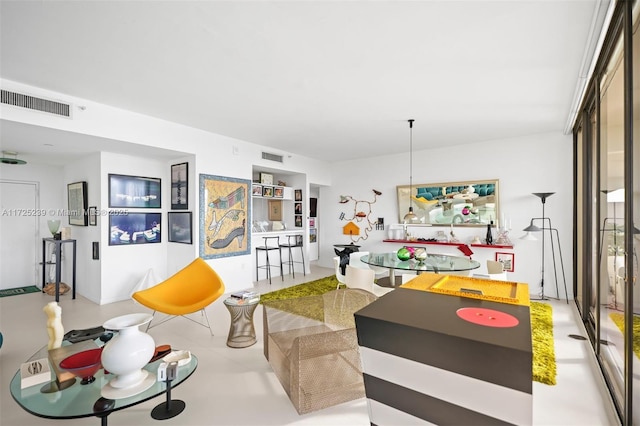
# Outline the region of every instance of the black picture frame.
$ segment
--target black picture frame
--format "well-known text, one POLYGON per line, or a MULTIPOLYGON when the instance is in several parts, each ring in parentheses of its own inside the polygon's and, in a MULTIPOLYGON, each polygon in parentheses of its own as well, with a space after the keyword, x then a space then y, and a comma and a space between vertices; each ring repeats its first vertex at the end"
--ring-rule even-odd
POLYGON ((276 186, 274 189, 273 194, 274 198, 283 198, 284 196, 284 187, 276 186))
POLYGON ((161 213, 127 212, 123 213, 119 212, 110 212, 109 217, 109 246, 135 245, 157 243, 161 243, 161 213))
POLYGON ((188 174, 188 162, 182 163, 171 165, 171 209, 176 210, 184 210, 188 209, 188 185, 189 181, 188 174))
POLYGON ((302 189, 295 189, 294 192, 294 201, 302 201, 302 189))
POLYGON ((192 212, 168 212, 168 221, 167 225, 168 231, 168 241, 171 242, 186 244, 192 244, 192 212))
POLYGON ((303 226, 302 221, 302 216, 300 215, 295 215, 294 217, 294 221, 295 227, 301 227, 303 226))
POLYGON ((275 189, 271 186, 263 186, 262 191, 263 191, 262 196, 266 198, 273 198, 274 190, 275 189))
POLYGON ((161 208, 161 179, 159 178, 113 174, 108 174, 109 186, 109 208, 161 208))
POLYGON ((97 207, 95 206, 91 206, 88 210, 88 224, 91 226, 97 226, 97 207))
POLYGON ((81 226, 87 226, 88 222, 88 205, 87 186, 87 182, 82 181, 68 184, 67 186, 68 208, 68 220, 70 225, 81 226))

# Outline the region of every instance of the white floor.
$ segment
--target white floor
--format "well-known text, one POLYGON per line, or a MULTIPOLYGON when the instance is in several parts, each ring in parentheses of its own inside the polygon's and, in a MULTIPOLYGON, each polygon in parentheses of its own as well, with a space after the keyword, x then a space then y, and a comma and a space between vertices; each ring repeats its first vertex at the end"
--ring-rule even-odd
MULTIPOLYGON (((225 345, 230 320, 221 298, 206 310, 215 332, 213 338, 207 330, 180 317, 149 331, 157 344, 169 344, 175 348, 189 349, 199 357, 199 367, 191 377, 172 392, 174 398, 187 402, 186 410, 179 416, 161 423, 168 425, 370 425, 365 400, 361 399, 301 416, 295 410, 263 355, 261 305, 256 309, 254 319, 258 343, 249 348, 233 349, 225 345)), ((562 301, 550 301, 554 309, 554 335, 556 340, 557 386, 548 386, 533 382, 533 424, 538 425, 612 425, 617 423, 611 404, 586 341, 569 338, 569 334, 585 334, 578 322, 574 307, 562 301)), ((4 335, 4 343, 0 353, 0 426, 13 426, 66 424, 71 425, 99 425, 99 418, 90 418, 60 421, 38 418, 24 411, 12 398, 9 391, 9 383, 21 363, 47 342, 46 318, 41 308, 54 298, 41 293, 0 298, 0 329, 4 335)), ((99 325, 117 315, 148 311, 131 300, 100 306, 80 297, 75 300, 66 295, 61 297, 65 330, 88 328, 99 325)), ((164 400, 159 397, 137 406, 110 414, 107 421, 111 425, 130 425, 159 424, 149 416, 151 409, 164 400)), ((298 273, 295 280, 286 275, 284 284, 279 277, 274 278, 272 286, 262 280, 254 286, 263 293, 333 274, 333 270, 313 267, 313 272, 305 277, 298 273)))

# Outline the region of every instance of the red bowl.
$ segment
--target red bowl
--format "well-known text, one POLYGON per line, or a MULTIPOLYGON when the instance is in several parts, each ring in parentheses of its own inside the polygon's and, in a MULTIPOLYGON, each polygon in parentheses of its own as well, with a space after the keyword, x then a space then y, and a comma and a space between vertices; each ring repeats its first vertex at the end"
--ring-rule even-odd
POLYGON ((97 348, 80 352, 63 359, 59 364, 61 368, 71 372, 75 375, 82 378, 81 384, 85 384, 92 383, 95 379, 94 374, 102 367, 101 358, 102 348, 97 348))

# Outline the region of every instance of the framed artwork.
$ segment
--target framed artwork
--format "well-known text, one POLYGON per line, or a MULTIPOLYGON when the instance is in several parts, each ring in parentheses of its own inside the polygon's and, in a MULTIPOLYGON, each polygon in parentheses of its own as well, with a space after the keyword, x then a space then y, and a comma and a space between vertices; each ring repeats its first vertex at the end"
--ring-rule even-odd
POLYGON ((309 242, 312 243, 316 243, 317 241, 317 230, 315 229, 310 229, 309 232, 309 242))
POLYGON ((248 194, 252 184, 250 180, 203 174, 199 174, 199 201, 200 215, 199 224, 199 256, 206 259, 242 255, 250 254, 251 233, 249 228, 251 213, 251 199, 248 194))
POLYGON ((495 256, 495 260, 503 264, 503 270, 507 272, 514 272, 514 253, 513 253, 496 252, 495 256))
POLYGON ((143 177, 113 174, 109 174, 109 207, 114 208, 161 208, 161 179, 157 178, 143 177))
POLYGON ((282 221, 282 200, 268 200, 268 221, 282 221))
POLYGON ((273 196, 273 190, 274 188, 270 186, 263 186, 262 196, 265 197, 272 198, 273 196))
POLYGON ((171 166, 171 209, 179 210, 184 209, 188 209, 188 164, 186 161, 185 163, 175 164, 171 166))
POLYGON ((255 196, 262 196, 262 193, 263 189, 262 185, 253 184, 252 187, 252 195, 255 196))
POLYGON ((87 215, 88 208, 87 183, 83 181, 79 182, 71 183, 67 185, 68 207, 69 213, 68 211, 69 223, 70 225, 87 226, 88 214, 87 215))
POLYGON ((294 192, 294 200, 297 201, 302 201, 302 190, 300 189, 295 189, 294 192))
POLYGON ((260 173, 260 183, 266 185, 272 185, 273 183, 273 175, 268 173, 260 173))
POLYGON ((302 227, 302 216, 300 215, 295 215, 294 220, 295 218, 295 227, 302 227))
POLYGON ((274 190, 273 194, 274 198, 283 198, 284 194, 284 188, 282 187, 275 187, 274 190))
POLYGON ((168 212, 168 241, 173 242, 187 244, 192 244, 192 212, 168 212))
POLYGON ((297 202, 295 203, 294 204, 294 213, 297 214, 302 214, 302 203, 298 202, 297 202))
POLYGON ((88 212, 88 221, 90 226, 96 226, 97 224, 97 207, 95 206, 90 206, 88 212))
POLYGON ((414 222, 435 226, 442 226, 485 227, 492 222, 496 224, 500 216, 499 189, 499 179, 491 180, 477 180, 450 182, 428 183, 421 183, 410 185, 400 185, 396 187, 397 191, 398 214, 399 224, 403 222, 404 215, 412 208, 417 218, 414 222))
POLYGON ((109 216, 109 245, 134 245, 154 243, 161 243, 161 213, 129 213, 120 214, 120 212, 111 212, 109 216))

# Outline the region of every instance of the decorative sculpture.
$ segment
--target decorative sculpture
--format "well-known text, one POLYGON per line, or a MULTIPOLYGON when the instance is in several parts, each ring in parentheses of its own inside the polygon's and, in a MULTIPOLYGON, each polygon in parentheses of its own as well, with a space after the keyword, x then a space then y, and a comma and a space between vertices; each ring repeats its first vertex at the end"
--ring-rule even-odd
POLYGON ((64 334, 64 330, 61 319, 62 308, 54 301, 48 303, 43 309, 48 318, 47 321, 47 329, 49 338, 48 345, 49 350, 61 347, 64 334))
MULTIPOLYGON (((355 200, 351 195, 340 195, 340 199, 339 203, 344 204, 354 201, 353 213, 351 217, 347 217, 344 212, 340 214, 340 219, 348 221, 362 222, 366 221, 366 225, 363 229, 363 235, 352 233, 349 234, 351 238, 352 242, 356 242, 367 239, 369 233, 378 222, 371 220, 370 216, 372 212, 371 207, 377 200, 377 196, 382 195, 380 191, 373 189, 374 197, 373 201, 355 200)), ((376 226, 376 229, 381 229, 377 226, 376 226)))

